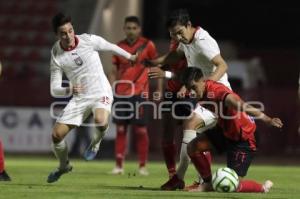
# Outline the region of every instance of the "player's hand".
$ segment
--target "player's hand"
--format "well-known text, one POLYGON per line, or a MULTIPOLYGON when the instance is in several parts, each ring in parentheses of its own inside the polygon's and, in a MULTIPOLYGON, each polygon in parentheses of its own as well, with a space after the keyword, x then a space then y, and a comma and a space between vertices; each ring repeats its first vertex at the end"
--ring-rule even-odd
POLYGON ((277 128, 282 128, 283 126, 283 124, 281 120, 279 119, 281 118, 271 118, 270 122, 269 120, 269 125, 270 125, 277 128))
POLYGON ((84 87, 81 85, 74 85, 72 88, 73 94, 76 95, 80 94, 84 92, 84 87))
POLYGON ((139 55, 138 51, 136 54, 132 55, 131 56, 129 59, 132 63, 136 63, 139 55))
POLYGON ((184 98, 187 91, 186 87, 184 86, 180 87, 182 88, 177 92, 177 98, 184 98))
POLYGON ((151 67, 148 73, 149 78, 153 79, 156 78, 164 78, 165 76, 165 70, 164 72, 161 68, 157 67, 151 67))

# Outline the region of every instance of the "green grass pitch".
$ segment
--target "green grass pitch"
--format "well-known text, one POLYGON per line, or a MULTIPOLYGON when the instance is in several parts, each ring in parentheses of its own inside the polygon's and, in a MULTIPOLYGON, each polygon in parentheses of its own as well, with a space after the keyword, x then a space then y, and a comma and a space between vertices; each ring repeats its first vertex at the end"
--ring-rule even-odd
MULTIPOLYGON (((68 198, 72 199, 81 198, 95 198, 99 199, 106 198, 120 198, 129 199, 133 198, 140 199, 146 198, 165 199, 170 198, 174 199, 179 198, 194 198, 219 199, 223 198, 228 199, 268 198, 273 199, 300 199, 300 167, 292 166, 251 165, 247 178, 256 180, 260 182, 270 178, 274 183, 274 186, 270 193, 265 194, 231 193, 192 193, 181 191, 160 191, 159 186, 167 180, 166 168, 162 162, 150 162, 148 167, 151 174, 147 177, 136 175, 137 167, 136 162, 126 162, 124 175, 113 176, 108 173, 115 164, 111 161, 102 161, 86 162, 82 160, 72 160, 74 168, 72 172, 63 176, 57 183, 47 184, 46 179, 49 172, 55 168, 57 164, 56 160, 49 158, 20 158, 8 157, 6 161, 6 167, 13 180, 12 182, 0 182, 0 199, 21 199, 68 198)), ((188 185, 196 179, 196 174, 192 165, 190 165, 185 181, 188 185)), ((214 165, 213 170, 219 167, 225 165, 214 165)))

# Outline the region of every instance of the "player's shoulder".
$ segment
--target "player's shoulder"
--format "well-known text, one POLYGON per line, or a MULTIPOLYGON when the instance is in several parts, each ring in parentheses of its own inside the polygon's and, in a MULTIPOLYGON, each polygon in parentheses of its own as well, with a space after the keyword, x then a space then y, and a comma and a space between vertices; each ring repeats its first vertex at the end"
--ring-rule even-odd
POLYGON ((93 36, 94 36, 96 35, 85 33, 78 35, 75 36, 81 40, 88 41, 90 41, 91 40, 93 36))
POLYGON ((200 41, 206 39, 206 38, 209 34, 204 28, 200 27, 196 27, 196 31, 194 36, 196 40, 200 41))
POLYGON ((56 41, 53 45, 51 49, 51 55, 53 56, 57 56, 58 55, 61 48, 59 42, 60 41, 56 41))
POLYGON ((229 90, 225 85, 219 82, 211 80, 207 80, 205 81, 206 87, 207 89, 211 91, 218 90, 225 90, 223 91, 227 90, 225 91, 229 90))

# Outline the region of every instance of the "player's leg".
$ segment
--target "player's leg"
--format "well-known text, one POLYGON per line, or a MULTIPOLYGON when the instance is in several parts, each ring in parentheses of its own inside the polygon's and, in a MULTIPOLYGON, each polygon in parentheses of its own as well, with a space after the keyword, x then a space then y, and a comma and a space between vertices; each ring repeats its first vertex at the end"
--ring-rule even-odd
POLYGON ((132 129, 134 133, 136 136, 136 146, 138 154, 139 160, 139 173, 142 175, 149 175, 149 173, 146 168, 146 164, 148 157, 149 142, 148 133, 146 125, 142 125, 134 124, 132 125, 132 129))
POLYGON ((58 180, 62 174, 66 173, 72 170, 72 166, 69 163, 68 154, 68 150, 67 145, 64 139, 66 135, 70 132, 71 129, 75 127, 75 125, 64 124, 62 123, 56 122, 53 128, 52 135, 52 148, 54 153, 56 157, 59 161, 59 164, 58 169, 49 174, 47 182, 50 183, 54 182, 58 180))
POLYGON ((125 124, 116 124, 116 128, 117 132, 116 131, 115 148, 115 157, 116 163, 115 167, 111 172, 111 174, 123 174, 124 172, 123 163, 124 165, 125 156, 127 145, 127 131, 128 125, 124 123, 125 124))
MULTIPOLYGON (((201 191, 199 189, 203 189, 202 191, 210 191, 211 189, 212 172, 211 171, 211 162, 210 157, 206 157, 206 153, 210 151, 212 147, 209 139, 204 132, 196 138, 188 144, 188 154, 190 158, 196 169, 200 175, 203 181, 203 184, 196 188, 197 191, 201 191)), ((188 190, 192 192, 192 189, 188 190)))
POLYGON ((253 180, 244 179, 250 166, 255 154, 255 153, 249 146, 249 145, 248 141, 244 141, 236 142, 228 141, 227 160, 227 167, 231 168, 232 169, 236 172, 240 179, 240 183, 238 188, 235 192, 253 192, 258 193, 263 192, 269 192, 270 188, 274 185, 272 182, 268 180, 263 184, 257 182, 253 180))
MULTIPOLYGON (((180 156, 180 160, 176 175, 181 179, 183 179, 187 169, 189 162, 189 158, 187 152, 187 144, 196 137, 196 133, 200 134, 213 127, 216 123, 216 118, 214 114, 208 110, 200 106, 196 106, 198 107, 193 111, 192 116, 192 117, 184 121, 183 128, 183 139, 181 147, 180 156)), ((204 155, 208 158, 206 159, 211 160, 210 152, 205 152, 204 155)))
POLYGON ((98 106, 93 109, 94 120, 95 124, 95 130, 92 137, 91 143, 87 150, 85 151, 84 156, 85 160, 93 160, 96 156, 99 150, 100 145, 103 138, 108 131, 108 126, 110 111, 110 107, 108 108, 97 108, 100 106, 98 106))
POLYGON ((4 154, 3 144, 2 143, 1 138, 0 141, 0 181, 11 181, 11 179, 5 170, 4 154))
POLYGON ((162 120, 164 127, 164 128, 162 136, 162 142, 161 142, 163 154, 166 166, 168 171, 169 177, 170 179, 175 173, 176 175, 176 161, 177 149, 175 141, 175 135, 176 129, 179 125, 175 125, 175 121, 172 116, 173 115, 169 112, 165 113, 164 114, 162 120))
POLYGON ((184 126, 183 136, 180 153, 180 159, 176 174, 164 184, 161 187, 162 190, 171 190, 182 189, 186 186, 183 180, 190 161, 187 151, 187 144, 193 140, 197 135, 196 129, 200 126, 204 126, 204 124, 203 120, 196 115, 196 113, 192 113, 192 116, 188 119, 184 121, 184 123, 183 128, 184 126))
POLYGON ((146 125, 148 121, 146 105, 143 103, 147 100, 138 95, 136 95, 129 99, 129 100, 133 105, 134 103, 134 117, 130 118, 130 122, 132 126, 132 132, 134 133, 136 140, 136 147, 138 155, 139 161, 139 174, 142 175, 149 175, 149 173, 146 167, 146 163, 148 159, 149 141, 148 134, 148 130, 146 125))
POLYGON ((188 154, 191 160, 201 177, 203 182, 197 186, 186 188, 186 190, 191 191, 195 191, 199 192, 206 191, 212 191, 212 186, 211 182, 212 178, 211 167, 211 156, 210 152, 212 148, 216 149, 217 151, 222 152, 226 146, 224 136, 221 128, 217 126, 213 127, 200 134, 192 141, 188 145, 188 154))

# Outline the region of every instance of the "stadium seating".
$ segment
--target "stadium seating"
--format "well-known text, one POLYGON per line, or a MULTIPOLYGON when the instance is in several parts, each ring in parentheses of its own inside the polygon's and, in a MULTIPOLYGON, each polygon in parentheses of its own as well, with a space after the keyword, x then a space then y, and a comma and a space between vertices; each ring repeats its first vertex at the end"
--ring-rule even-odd
MULTIPOLYGON (((48 74, 49 69, 47 66, 50 59, 50 52, 51 46, 54 41, 54 36, 51 30, 51 17, 59 10, 59 0, 54 0, 0 0, 0 60, 3 66, 3 76, 1 81, 5 81, 5 90, 13 90, 18 84, 22 86, 24 93, 32 93, 32 89, 41 94, 43 100, 37 104, 45 105, 50 101, 48 90, 43 87, 33 87, 32 81, 43 81, 42 85, 49 84, 48 78, 44 77, 48 74)), ((12 95, 10 99, 15 98, 12 102, 0 100, 2 105, 14 103, 15 104, 23 104, 36 106, 37 105, 29 100, 24 99, 26 95, 22 95, 17 92, 11 92, 12 95)))

